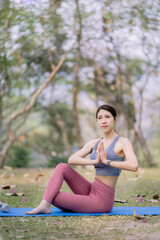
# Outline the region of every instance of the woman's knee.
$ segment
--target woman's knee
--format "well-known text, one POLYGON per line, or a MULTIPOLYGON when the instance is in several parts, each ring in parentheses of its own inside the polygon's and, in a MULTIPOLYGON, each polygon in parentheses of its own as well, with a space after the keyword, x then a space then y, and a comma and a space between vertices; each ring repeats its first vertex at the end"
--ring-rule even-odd
POLYGON ((56 169, 60 170, 64 170, 62 171, 69 169, 71 167, 66 163, 59 163, 56 167, 56 169))

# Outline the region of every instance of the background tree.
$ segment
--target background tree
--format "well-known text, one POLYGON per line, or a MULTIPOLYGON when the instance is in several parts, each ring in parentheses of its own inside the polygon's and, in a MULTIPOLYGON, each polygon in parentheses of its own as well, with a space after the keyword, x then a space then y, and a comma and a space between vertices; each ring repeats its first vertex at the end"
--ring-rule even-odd
MULTIPOLYGON (((27 92, 26 86, 26 82, 22 80, 22 72, 14 76, 17 62, 13 60, 13 64, 14 65, 10 66, 10 58, 8 62, 7 53, 9 56, 8 49, 1 49, 5 51, 2 67, 1 84, 2 82, 1 91, 1 115, 0 113, 1 119, 1 133, 6 128, 6 136, 1 141, 0 163, 0 167, 2 167, 4 163, 6 155, 16 138, 16 132, 18 136, 21 125, 25 122, 30 110, 34 105, 39 95, 42 91, 50 82, 53 77, 59 69, 63 63, 66 57, 65 53, 61 58, 57 66, 52 63, 51 68, 52 72, 50 73, 46 71, 49 70, 49 65, 46 64, 47 69, 43 68, 48 75, 48 79, 41 85, 40 85, 39 89, 32 93, 32 96, 29 102, 26 97, 26 104, 22 104, 24 94, 20 91, 22 90, 24 93, 26 89, 28 96, 30 88, 27 92), (7 98, 13 94, 15 98, 15 90, 19 90, 17 94, 18 96, 18 102, 20 102, 19 106, 16 105, 16 108, 20 107, 18 111, 9 112, 8 120, 6 122, 3 127, 3 120, 2 122, 3 116, 2 114, 3 108, 2 109, 3 104, 2 97, 4 96, 7 98), (13 68, 13 76, 8 74, 9 71, 12 71, 13 68), (16 77, 16 80, 9 79, 12 77, 16 77)), ((20 63, 23 63, 25 69, 28 63, 27 71, 31 70, 29 69, 38 68, 39 61, 43 65, 43 60, 42 56, 44 52, 43 47, 38 54, 39 59, 37 62, 37 58, 32 60, 32 56, 28 62, 28 50, 34 49, 31 40, 35 40, 33 32, 31 32, 31 38, 28 44, 28 37, 26 41, 27 47, 29 43, 32 48, 25 49, 24 41, 22 44, 19 44, 18 53, 16 56, 19 55, 18 59, 20 59, 20 63), (35 59, 37 63, 35 66, 35 59), (39 60, 42 59, 42 62, 39 60)), ((7 36, 9 23, 9 18, 12 12, 20 10, 20 16, 28 17, 29 15, 33 16, 34 11, 26 11, 25 6, 20 6, 19 5, 20 9, 9 1, 7 1, 7 5, 4 3, 1 10, 4 14, 7 10, 7 21, 5 13, 4 16, 5 22, 1 24, 4 24, 4 29, 3 44, 4 48, 7 44, 9 39, 13 40, 12 35, 7 36)), ((42 78, 40 82, 37 79, 39 74, 33 70, 31 80, 29 83, 29 87, 33 88, 35 83, 42 83, 42 78), (30 85, 32 81, 32 86, 30 85)), ((22 35, 19 34, 17 42, 21 43, 22 38, 24 40, 23 38, 23 32, 22 35)), ((29 25, 29 30, 33 30, 35 26, 29 25)), ((17 102, 17 97, 14 105, 14 109, 17 102)), ((33 18, 30 18, 29 23, 32 19, 33 22, 33 18)), ((11 56, 14 55, 11 51, 11 56)), ((60 55, 61 57, 61 53, 57 58, 57 60, 60 55)), ((27 77, 30 78, 29 74, 27 77)), ((30 54, 29 57, 33 55, 30 54)), ((18 71, 20 68, 18 66, 18 71)), ((51 62, 51 59, 48 61, 51 62)), ((17 25, 14 26, 18 27, 17 25)))
POLYGON ((9 1, 2 1, 1 9, 0 26, 2 34, 0 41, 1 46, 0 63, 0 116, 1 152, 7 142, 7 133, 5 125, 11 126, 11 132, 17 128, 17 140, 14 145, 22 144, 29 147, 32 154, 36 152, 38 157, 43 156, 44 165, 52 155, 56 158, 66 157, 82 146, 84 142, 102 135, 96 127, 94 112, 99 105, 106 102, 114 105, 118 112, 119 118, 118 126, 119 134, 130 137, 133 142, 142 166, 147 165, 152 166, 157 158, 159 151, 154 151, 155 141, 160 138, 158 133, 159 123, 159 99, 154 86, 158 89, 159 83, 158 79, 159 71, 159 6, 157 0, 152 4, 148 1, 135 3, 127 0, 119 1, 102 1, 88 0, 54 1, 46 0, 41 2, 37 1, 9 1), (31 98, 55 69, 64 52, 72 49, 67 55, 65 61, 50 83, 36 100, 34 105, 22 118, 18 117, 10 123, 12 113, 21 111, 24 106, 28 106, 31 98))

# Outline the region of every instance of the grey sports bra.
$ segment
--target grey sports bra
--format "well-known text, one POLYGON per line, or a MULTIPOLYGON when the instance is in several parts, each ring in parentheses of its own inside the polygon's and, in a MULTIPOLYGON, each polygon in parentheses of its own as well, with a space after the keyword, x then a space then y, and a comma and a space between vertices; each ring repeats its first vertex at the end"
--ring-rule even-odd
MULTIPOLYGON (((119 176, 122 170, 114 167, 108 166, 102 163, 98 163, 100 164, 94 164, 94 166, 96 170, 96 175, 111 176, 119 176)), ((117 155, 114 151, 114 147, 116 143, 120 137, 121 136, 117 136, 112 142, 109 146, 105 151, 107 151, 107 159, 114 161, 123 161, 126 159, 123 157, 121 157, 117 155)), ((92 150, 90 158, 91 160, 95 160, 97 158, 97 154, 96 150, 99 143, 103 137, 102 137, 95 145, 92 150)))

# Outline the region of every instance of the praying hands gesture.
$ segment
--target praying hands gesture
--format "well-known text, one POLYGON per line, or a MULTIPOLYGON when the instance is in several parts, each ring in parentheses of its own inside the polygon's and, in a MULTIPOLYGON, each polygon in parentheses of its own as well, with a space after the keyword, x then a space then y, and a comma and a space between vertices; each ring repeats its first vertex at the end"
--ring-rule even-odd
POLYGON ((107 156, 107 152, 105 152, 104 145, 103 144, 103 140, 101 140, 98 146, 97 151, 98 152, 97 159, 95 160, 97 160, 96 164, 100 163, 101 162, 105 164, 106 166, 108 163, 107 156))

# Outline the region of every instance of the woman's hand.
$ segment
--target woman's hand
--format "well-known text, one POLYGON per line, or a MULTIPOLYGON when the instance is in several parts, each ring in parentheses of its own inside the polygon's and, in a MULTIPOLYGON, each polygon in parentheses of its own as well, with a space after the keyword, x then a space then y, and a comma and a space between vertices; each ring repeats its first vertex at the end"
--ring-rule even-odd
POLYGON ((105 164, 107 164, 107 152, 105 152, 104 145, 103 144, 103 140, 101 140, 99 146, 100 157, 100 161, 105 164))
POLYGON ((96 163, 94 164, 99 164, 101 162, 100 155, 100 148, 98 144, 97 150, 97 154, 96 163))

